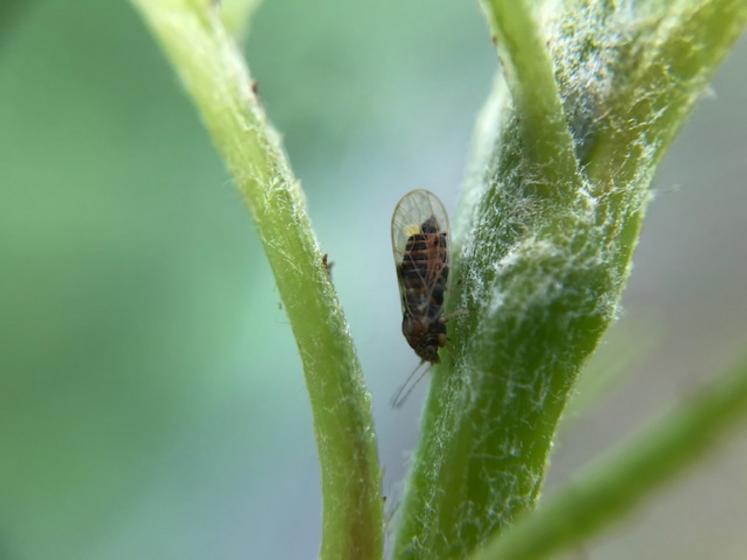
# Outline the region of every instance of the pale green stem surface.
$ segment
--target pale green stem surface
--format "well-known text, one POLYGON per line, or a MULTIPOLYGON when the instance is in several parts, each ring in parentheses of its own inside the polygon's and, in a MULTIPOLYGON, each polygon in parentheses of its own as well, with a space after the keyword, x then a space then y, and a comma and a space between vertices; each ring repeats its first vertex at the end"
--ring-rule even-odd
POLYGON ((747 362, 681 404, 676 409, 642 434, 621 447, 613 454, 579 476, 577 482, 571 483, 533 513, 518 521, 506 534, 492 540, 481 550, 472 556, 470 560, 539 560, 581 544, 587 539, 637 506, 666 481, 700 458, 720 441, 722 435, 747 417, 747 362))
MULTIPOLYGON (((380 473, 369 397, 365 390, 359 365, 345 321, 309 221, 303 194, 288 165, 277 135, 272 129, 254 92, 248 69, 233 39, 224 27, 214 2, 182 0, 134 0, 137 6, 162 46, 196 105, 213 140, 253 216, 271 267, 300 352, 314 418, 314 428, 321 467, 323 500, 323 526, 321 559, 379 559, 383 548, 380 473)), ((273 372, 253 372, 269 376, 273 372)))

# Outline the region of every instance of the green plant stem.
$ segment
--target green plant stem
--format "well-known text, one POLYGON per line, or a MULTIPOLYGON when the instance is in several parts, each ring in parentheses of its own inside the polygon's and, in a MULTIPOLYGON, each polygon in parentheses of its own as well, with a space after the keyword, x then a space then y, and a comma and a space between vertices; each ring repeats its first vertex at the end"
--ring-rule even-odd
POLYGON ((715 446, 723 434, 747 417, 747 363, 744 363, 683 403, 644 433, 623 446, 607 459, 593 467, 533 513, 518 521, 516 525, 499 538, 492 540, 473 556, 471 560, 539 560, 579 544, 638 505, 665 481, 669 479, 703 456, 705 452, 715 446))
POLYGON ((519 128, 522 134, 527 155, 534 161, 554 187, 550 194, 573 195, 573 190, 562 192, 564 187, 571 189, 579 183, 568 183, 567 179, 578 173, 578 165, 574 154, 573 143, 566 121, 550 58, 540 33, 524 0, 481 0, 499 56, 504 74, 520 119, 519 128))
POLYGON ((621 276, 626 274, 639 233, 646 205, 647 189, 656 166, 710 79, 714 70, 743 31, 747 17, 747 3, 743 0, 703 0, 692 3, 674 3, 653 31, 649 47, 639 52, 636 58, 634 79, 619 86, 609 102, 610 109, 598 122, 598 134, 589 144, 587 172, 601 201, 597 211, 598 223, 608 228, 607 240, 617 239, 618 247, 616 265, 621 276), (634 188, 621 189, 620 185, 629 185, 634 188))
POLYGON ((461 310, 449 325, 450 344, 447 358, 434 373, 423 422, 423 434, 408 483, 395 548, 395 558, 462 558, 491 532, 510 522, 517 514, 532 508, 542 481, 555 424, 580 362, 592 349, 613 311, 610 299, 597 299, 589 287, 608 289, 609 280, 606 269, 589 251, 593 244, 582 242, 583 255, 574 254, 570 247, 589 235, 590 219, 570 137, 541 34, 523 2, 493 1, 484 3, 499 49, 506 82, 496 83, 496 95, 510 91, 513 102, 491 101, 483 117, 498 119, 479 128, 480 137, 496 144, 475 147, 482 160, 474 182, 466 187, 464 197, 473 201, 463 205, 455 247, 459 247, 450 279, 449 311, 461 310), (500 134, 489 134, 489 128, 499 128, 500 134), (495 107, 504 107, 504 114, 496 114, 495 107))
POLYGON ((302 192, 288 165, 276 133, 272 130, 252 89, 252 79, 235 43, 222 24, 214 3, 197 0, 135 0, 135 4, 160 42, 196 105, 215 144, 251 212, 270 264, 301 355, 314 418, 314 427, 322 474, 323 512, 322 559, 374 559, 382 556, 382 503, 380 491, 380 476, 370 403, 345 321, 309 221, 302 192))
POLYGON ((523 3, 484 0, 506 75, 499 79, 477 127, 475 158, 466 182, 457 222, 446 314, 460 310, 448 324, 450 344, 433 376, 422 424, 423 433, 408 480, 395 547, 395 558, 460 558, 534 508, 544 477, 555 431, 579 370, 616 314, 627 276, 656 163, 713 71, 740 32, 744 5, 731 0, 705 0, 685 10, 685 2, 656 4, 644 14, 626 3, 565 0, 542 34, 523 3), (557 88, 534 90, 529 76, 543 84, 548 80, 546 44, 551 53, 557 88), (573 132, 573 153, 581 165, 565 164, 568 149, 561 126, 573 132), (555 167, 550 144, 541 144, 542 131, 559 139, 555 167), (668 39, 685 30, 687 39, 673 49, 668 39), (671 100, 675 107, 648 102, 671 100), (649 61, 657 70, 647 72, 649 61))

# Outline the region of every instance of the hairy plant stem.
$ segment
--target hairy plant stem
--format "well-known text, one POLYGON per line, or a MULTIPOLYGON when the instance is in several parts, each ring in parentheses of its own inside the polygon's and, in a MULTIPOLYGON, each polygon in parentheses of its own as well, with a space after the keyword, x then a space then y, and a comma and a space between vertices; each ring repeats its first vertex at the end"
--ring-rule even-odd
POLYGON ((450 346, 442 365, 434 372, 423 421, 423 435, 414 460, 404 500, 395 548, 395 558, 461 558, 533 508, 539 495, 555 430, 578 372, 613 318, 628 274, 655 166, 712 72, 742 30, 745 3, 727 0, 651 5, 637 12, 629 3, 570 1, 553 4, 557 11, 544 19, 541 29, 523 2, 483 1, 504 70, 478 123, 473 160, 456 223, 455 253, 446 312, 462 310, 449 325, 450 346), (548 78, 548 60, 552 61, 554 78, 548 78))
POLYGON ((636 506, 666 481, 698 459, 718 443, 721 435, 747 416, 747 363, 743 363, 682 403, 674 410, 640 435, 619 448, 614 454, 582 473, 556 496, 540 506, 538 510, 522 519, 504 535, 491 541, 481 550, 472 556, 471 560, 539 560, 579 544, 636 506))
POLYGON ((518 127, 522 135, 526 154, 538 168, 542 169, 548 189, 546 196, 572 197, 580 181, 569 183, 568 179, 578 174, 578 163, 574 155, 572 138, 566 122, 549 54, 543 43, 543 39, 524 0, 481 0, 493 37, 517 113, 521 115, 518 127))
POLYGON ((364 389, 362 376, 345 321, 307 215, 303 194, 288 165, 277 135, 272 129, 253 90, 250 75, 236 44, 223 25, 215 3, 197 0, 134 0, 136 5, 157 37, 196 105, 215 144, 251 212, 271 267, 300 352, 314 418, 314 428, 322 473, 323 527, 321 559, 376 559, 382 556, 382 503, 380 491, 380 475, 369 397, 364 389))

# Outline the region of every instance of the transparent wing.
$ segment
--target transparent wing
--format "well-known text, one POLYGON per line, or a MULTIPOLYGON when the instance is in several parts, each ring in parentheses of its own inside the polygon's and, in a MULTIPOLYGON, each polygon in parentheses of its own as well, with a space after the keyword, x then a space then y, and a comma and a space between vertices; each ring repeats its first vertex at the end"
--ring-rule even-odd
POLYGON ((391 229, 394 258, 397 264, 401 264, 408 238, 415 233, 419 232, 422 226, 430 217, 434 217, 442 232, 449 233, 449 227, 447 214, 441 201, 430 191, 423 189, 417 189, 409 192, 402 197, 396 206, 392 218, 391 229))
MULTIPOLYGON (((393 254, 397 271, 400 292, 402 297, 404 287, 400 269, 404 259, 408 257, 406 250, 408 239, 412 236, 423 232, 423 225, 431 220, 435 222, 439 234, 446 234, 447 244, 446 253, 439 267, 449 267, 448 244, 449 240, 449 227, 447 214, 441 201, 432 193, 424 189, 416 189, 405 194, 400 200, 396 206, 392 217, 391 230, 393 254)), ((433 278, 423 277, 422 282, 424 291, 429 291, 432 287, 433 278)), ((400 301, 404 311, 404 298, 400 297, 400 301)))

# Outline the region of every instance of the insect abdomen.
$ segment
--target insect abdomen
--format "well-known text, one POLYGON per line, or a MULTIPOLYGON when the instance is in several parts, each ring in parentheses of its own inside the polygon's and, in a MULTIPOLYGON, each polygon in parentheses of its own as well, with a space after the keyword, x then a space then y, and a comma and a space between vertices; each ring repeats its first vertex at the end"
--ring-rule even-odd
POLYGON ((441 311, 448 275, 448 267, 446 263, 446 234, 437 232, 414 234, 408 239, 404 257, 400 268, 404 289, 403 296, 405 307, 413 315, 426 317, 432 320, 436 320, 441 311))

